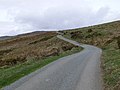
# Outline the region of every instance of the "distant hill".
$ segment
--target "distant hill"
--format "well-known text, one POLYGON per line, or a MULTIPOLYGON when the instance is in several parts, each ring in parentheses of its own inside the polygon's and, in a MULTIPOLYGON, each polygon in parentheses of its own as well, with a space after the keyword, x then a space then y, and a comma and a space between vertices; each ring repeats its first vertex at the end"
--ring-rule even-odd
POLYGON ((32 32, 21 34, 15 36, 31 36, 36 35, 42 33, 49 32, 47 31, 35 31, 33 32, 32 32))
POLYGON ((4 40, 12 38, 12 36, 2 36, 1 38, 0 36, 0 40, 4 40))
POLYGON ((4 40, 9 39, 16 37, 23 37, 21 36, 25 37, 23 36, 27 37, 25 36, 31 36, 36 35, 41 33, 45 33, 47 31, 37 31, 28 33, 20 34, 13 36, 2 36, 1 35, 0 40, 4 40))

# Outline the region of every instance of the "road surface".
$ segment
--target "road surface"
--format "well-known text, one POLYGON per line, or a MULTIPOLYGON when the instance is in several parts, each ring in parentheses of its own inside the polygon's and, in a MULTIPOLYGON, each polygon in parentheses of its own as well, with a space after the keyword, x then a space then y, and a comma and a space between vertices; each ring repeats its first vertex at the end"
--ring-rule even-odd
POLYGON ((9 86, 5 87, 4 90, 102 90, 102 86, 100 70, 100 63, 101 49, 98 48, 93 46, 87 45, 82 45, 76 42, 65 38, 59 35, 60 36, 56 36, 61 39, 71 43, 73 44, 84 48, 84 50, 78 53, 64 57, 46 66, 39 70, 38 70, 27 76, 26 76, 19 80, 9 86))

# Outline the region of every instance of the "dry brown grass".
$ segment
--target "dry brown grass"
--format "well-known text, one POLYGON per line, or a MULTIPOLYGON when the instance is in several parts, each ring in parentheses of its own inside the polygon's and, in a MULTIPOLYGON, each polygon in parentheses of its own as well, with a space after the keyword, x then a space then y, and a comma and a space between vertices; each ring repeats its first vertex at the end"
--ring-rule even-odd
POLYGON ((115 40, 117 40, 116 38, 120 36, 120 21, 117 21, 115 22, 104 24, 93 26, 83 28, 71 30, 64 31, 65 34, 71 36, 71 38, 75 39, 82 43, 90 44, 101 47, 102 48, 103 48, 110 43, 115 40))
POLYGON ((58 55, 63 52, 67 50, 69 50, 73 48, 74 47, 73 45, 68 43, 61 40, 56 37, 56 33, 54 32, 38 32, 40 33, 28 34, 20 35, 15 37, 11 39, 0 41, 0 67, 7 66, 12 66, 17 64, 22 63, 30 59, 30 58, 39 59, 52 56, 58 55), (64 47, 68 46, 67 47, 67 48, 64 47))

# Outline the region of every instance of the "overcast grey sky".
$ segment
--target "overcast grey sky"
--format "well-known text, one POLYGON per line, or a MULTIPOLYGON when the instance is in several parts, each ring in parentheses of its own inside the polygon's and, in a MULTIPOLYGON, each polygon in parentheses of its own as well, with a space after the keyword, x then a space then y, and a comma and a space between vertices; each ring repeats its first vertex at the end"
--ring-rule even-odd
POLYGON ((0 36, 3 35, 14 35, 16 34, 28 32, 40 30, 53 30, 64 29, 80 27, 96 24, 110 21, 119 20, 120 18, 120 0, 0 0, 0 36))

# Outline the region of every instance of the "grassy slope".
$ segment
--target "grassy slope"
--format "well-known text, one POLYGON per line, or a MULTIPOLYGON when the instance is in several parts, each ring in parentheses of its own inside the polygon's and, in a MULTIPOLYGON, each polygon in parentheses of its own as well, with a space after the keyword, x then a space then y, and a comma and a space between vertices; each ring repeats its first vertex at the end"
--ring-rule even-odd
POLYGON ((43 33, 34 34, 28 35, 30 34, 26 35, 20 36, 15 37, 12 39, 0 41, 0 66, 2 67, 6 67, 13 66, 17 64, 22 63, 28 60, 30 59, 28 58, 41 58, 57 55, 64 51, 71 49, 74 46, 71 44, 69 44, 63 41, 56 38, 56 33, 54 32, 45 32, 43 33))
POLYGON ((78 48, 71 44, 57 38, 55 32, 39 32, 35 33, 27 34, 17 36, 12 38, 13 39, 4 40, 0 41, 0 88, 2 88, 4 86, 8 85, 13 82, 26 75, 40 68, 53 61, 54 61, 59 58, 77 52, 81 50, 81 48, 78 48))
POLYGON ((102 65, 101 63, 101 65, 103 69, 103 76, 104 80, 105 90, 120 90, 120 50, 118 46, 118 42, 120 46, 120 21, 116 21, 116 22, 109 23, 93 26, 77 29, 72 30, 68 30, 64 31, 65 36, 72 39, 77 41, 83 43, 94 45, 99 47, 103 49, 102 65))
POLYGON ((5 68, 1 68, 0 71, 0 88, 5 87, 3 86, 9 85, 9 84, 14 82, 24 76, 30 74, 30 73, 35 71, 35 70, 39 69, 44 66, 62 57, 73 54, 74 53, 76 53, 82 50, 81 48, 74 48, 71 50, 69 50, 60 54, 57 56, 53 56, 42 59, 34 59, 36 60, 32 59, 28 61, 27 62, 12 66, 13 67, 5 68))

